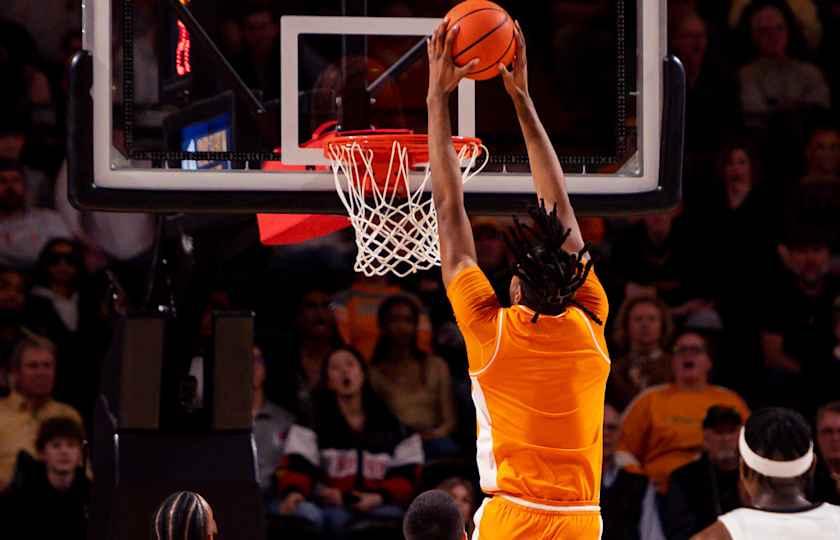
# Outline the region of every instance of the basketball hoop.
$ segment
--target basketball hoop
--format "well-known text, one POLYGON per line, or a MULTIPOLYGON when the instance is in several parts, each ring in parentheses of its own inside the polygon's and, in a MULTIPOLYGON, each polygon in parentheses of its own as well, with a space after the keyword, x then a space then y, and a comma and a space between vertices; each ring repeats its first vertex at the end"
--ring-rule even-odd
MULTIPOLYGON (((331 160, 337 192, 348 213, 354 229, 358 251, 354 269, 368 276, 381 276, 390 272, 400 277, 440 265, 437 218, 432 198, 425 191, 431 176, 427 136, 404 131, 392 132, 378 131, 366 134, 338 135, 324 142, 324 154, 331 160), (413 186, 411 171, 423 168, 421 181, 418 174, 413 186)), ((477 138, 452 137, 461 168, 463 181, 467 182, 484 168, 489 157, 487 150, 477 138)))

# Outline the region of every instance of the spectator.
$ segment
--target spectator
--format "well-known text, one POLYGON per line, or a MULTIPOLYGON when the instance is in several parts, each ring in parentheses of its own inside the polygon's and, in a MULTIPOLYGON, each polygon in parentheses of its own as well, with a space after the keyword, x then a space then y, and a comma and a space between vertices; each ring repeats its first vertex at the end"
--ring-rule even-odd
POLYGON ((0 267, 0 397, 5 397, 9 389, 8 371, 10 358, 15 346, 24 335, 22 326, 26 301, 26 285, 23 273, 9 268, 0 267))
MULTIPOLYGON (((379 305, 388 297, 400 294, 406 294, 400 287, 390 282, 385 277, 367 278, 359 276, 349 289, 336 297, 333 307, 339 330, 345 343, 360 351, 366 361, 370 361, 379 336, 377 316, 379 305)), ((421 310, 418 329, 418 344, 421 350, 431 353, 432 333, 431 320, 425 310, 421 310)), ((412 298, 418 306, 422 306, 419 300, 412 298)))
POLYGON ((48 0, 9 0, 4 6, 4 15, 25 27, 31 35, 37 36, 37 52, 48 61, 56 62, 60 59, 61 43, 62 38, 68 31, 81 28, 81 5, 74 2, 56 4, 48 0))
POLYGON ((0 264, 21 268, 31 267, 36 261, 38 255, 50 239, 58 237, 67 238, 70 233, 61 218, 55 211, 44 208, 28 207, 25 201, 26 193, 23 170, 19 162, 0 162, 0 264))
POLYGON ((500 302, 504 305, 510 305, 510 293, 509 289, 512 276, 509 253, 504 237, 504 230, 499 220, 492 218, 480 218, 473 221, 472 225, 476 246, 477 264, 489 279, 500 302))
POLYGON ((280 95, 280 70, 276 68, 280 63, 280 30, 278 22, 270 2, 264 1, 250 1, 245 7, 241 16, 240 23, 244 48, 240 54, 235 58, 233 63, 242 79, 250 88, 261 90, 263 100, 277 99, 280 95))
MULTIPOLYGON (((811 50, 817 50, 820 44, 823 34, 822 24, 820 20, 818 10, 814 0, 786 0, 787 4, 796 17, 797 26, 802 29, 806 41, 808 46, 811 50)), ((733 0, 731 3, 731 9, 729 15, 729 22, 731 27, 734 28, 738 25, 745 10, 751 3, 760 3, 752 0, 733 0)))
MULTIPOLYGON (((702 171, 714 153, 721 131, 730 131, 738 120, 737 87, 732 73, 719 58, 710 58, 708 54, 709 36, 706 23, 696 12, 689 12, 677 19, 672 29, 671 49, 680 59, 685 67, 687 80, 686 111, 686 147, 691 164, 697 162, 698 168, 702 171)), ((697 192, 701 186, 695 185, 703 179, 695 175, 687 179, 684 193, 688 205, 697 196, 697 192)))
POLYGON ((769 378, 767 392, 778 402, 805 412, 813 412, 816 396, 802 386, 820 382, 819 376, 826 365, 822 359, 830 359, 833 346, 833 302, 840 294, 840 281, 829 273, 831 255, 825 230, 818 227, 811 228, 804 225, 798 225, 791 230, 779 251, 786 270, 778 279, 771 304, 764 306, 761 330, 761 340, 763 355, 769 378))
POLYGON ((702 422, 709 408, 714 405, 730 406, 736 409, 743 419, 749 415, 749 410, 743 400, 735 393, 725 388, 710 385, 708 381, 713 364, 706 339, 695 331, 685 330, 678 334, 674 343, 672 363, 673 383, 650 388, 638 396, 625 412, 618 448, 622 459, 638 464, 660 493, 666 493, 668 489, 668 477, 673 471, 695 459, 701 450, 703 441, 702 422))
POLYGON ((466 540, 465 523, 457 504, 449 494, 441 490, 432 490, 420 494, 411 504, 406 514, 403 524, 403 534, 407 540, 466 540))
POLYGON ((403 296, 393 296, 383 301, 378 312, 380 336, 373 354, 370 381, 373 388, 385 401, 401 422, 422 436, 426 458, 432 460, 456 455, 459 449, 451 437, 456 425, 456 418, 452 382, 448 367, 443 360, 420 350, 418 344, 418 327, 420 310, 411 298, 403 296))
POLYGON ((158 508, 154 516, 153 527, 156 540, 213 540, 219 532, 212 509, 207 501, 198 493, 182 491, 170 495, 158 508))
POLYGON ((81 212, 72 206, 67 196, 67 165, 65 161, 61 166, 56 177, 54 206, 74 236, 81 239, 90 255, 96 255, 113 270, 130 296, 132 302, 139 303, 145 294, 147 272, 151 262, 151 253, 155 231, 155 215, 146 213, 96 212, 81 212))
POLYGON ((698 459, 675 470, 670 477, 664 522, 668 540, 687 540, 713 523, 719 516, 742 506, 738 489, 738 439, 743 421, 738 411, 731 407, 711 406, 703 421, 703 453, 698 459))
POLYGON ((709 284, 704 283, 703 264, 695 251, 695 244, 689 235, 685 219, 678 210, 643 216, 641 220, 632 226, 615 242, 612 257, 613 277, 617 282, 612 298, 621 298, 644 294, 658 296, 670 307, 675 318, 688 318, 701 315, 711 309, 709 284))
POLYGON ((837 184, 840 180, 840 130, 832 126, 822 126, 813 130, 810 135, 806 149, 806 172, 800 183, 806 184, 827 182, 837 184))
POLYGON ((91 483, 86 476, 83 465, 84 432, 81 425, 69 418, 59 417, 45 420, 38 431, 35 445, 38 452, 38 460, 24 466, 25 460, 19 460, 17 472, 10 494, 12 538, 64 538, 70 540, 82 540, 86 538, 88 507, 91 500, 91 483))
MULTIPOLYGON (((32 139, 28 134, 29 129, 23 121, 0 119, 0 161, 19 162, 21 166, 25 183, 25 201, 27 206, 36 206, 51 207, 53 188, 51 179, 42 168, 47 160, 41 148, 33 149, 32 139), (38 168, 31 166, 26 161, 33 161, 37 163, 38 168)), ((62 194, 67 199, 66 192, 62 194)))
POLYGON ((605 403, 603 441, 604 446, 601 491, 601 510, 603 522, 603 540, 656 540, 665 538, 656 506, 656 491, 645 476, 630 471, 620 466, 616 459, 616 446, 618 441, 620 428, 620 419, 618 411, 609 403, 605 403))
POLYGON ((330 307, 330 296, 325 290, 313 289, 303 293, 298 303, 291 333, 286 342, 275 354, 275 362, 270 362, 267 367, 269 398, 295 414, 301 422, 309 422, 313 414, 313 394, 322 382, 321 375, 325 361, 329 354, 341 345, 334 315, 330 307))
POLYGON ((815 491, 816 499, 834 504, 840 503, 840 401, 834 401, 821 407, 817 413, 816 428, 818 450, 820 458, 817 465, 815 481, 815 491))
POLYGON ((4 75, 5 84, 0 89, 0 117, 5 121, 9 116, 26 119, 27 126, 33 123, 33 110, 40 107, 48 107, 53 103, 48 79, 42 70, 38 68, 36 45, 31 35, 21 25, 3 19, 0 23, 0 70, 4 75))
POLYGON ((101 325, 99 299, 92 294, 84 266, 81 246, 73 240, 65 238, 54 238, 47 243, 39 256, 35 271, 35 281, 27 307, 27 326, 35 328, 56 345, 58 356, 58 372, 55 393, 56 398, 73 406, 87 418, 92 413, 99 372, 99 355, 104 352, 101 325))
POLYGON ((741 103, 748 127, 767 128, 771 116, 777 113, 801 112, 813 108, 829 109, 831 105, 830 93, 824 77, 818 67, 810 63, 796 59, 792 53, 791 34, 796 32, 797 28, 793 13, 784 2, 755 2, 744 14, 751 35, 754 52, 753 61, 740 69, 741 103))
POLYGON ((338 349, 329 356, 323 370, 324 389, 316 403, 316 418, 312 427, 296 425, 290 429, 283 466, 277 471, 280 514, 294 514, 307 520, 333 537, 346 533, 354 523, 361 520, 399 520, 414 495, 420 466, 423 462, 422 442, 419 435, 410 435, 368 385, 364 361, 358 353, 348 349, 338 349))
POLYGON ((20 451, 24 451, 32 455, 36 454, 36 438, 42 422, 50 418, 67 417, 81 424, 81 418, 78 412, 68 405, 53 400, 52 396, 55 380, 55 350, 53 345, 44 338, 31 335, 24 338, 18 345, 11 358, 12 393, 0 401, 0 491, 10 481, 15 462, 20 451))
POLYGON ((473 517, 476 510, 476 490, 472 483, 462 478, 457 477, 453 477, 443 481, 436 489, 446 492, 454 501, 457 506, 462 517, 469 538, 473 535, 474 523, 473 517))
POLYGON ((618 312, 615 325, 614 342, 620 352, 618 358, 613 360, 607 392, 610 400, 623 409, 642 391, 648 387, 665 383, 670 379, 670 359, 665 349, 673 329, 673 323, 668 308, 663 301, 653 296, 642 295, 627 299, 618 312))
POLYGON ((259 474, 258 478, 261 489, 267 493, 273 487, 274 473, 281 460, 288 432, 295 420, 293 415, 281 407, 267 399, 265 395, 266 368, 264 358, 260 347, 253 346, 253 391, 252 414, 254 421, 253 433, 256 450, 259 474))
POLYGON ((727 263, 716 267, 705 278, 713 284, 717 307, 723 322, 722 338, 728 361, 714 370, 717 381, 748 396, 755 392, 754 376, 761 370, 758 320, 754 308, 763 301, 765 280, 760 277, 775 263, 776 220, 770 218, 766 185, 763 181, 760 164, 753 147, 740 140, 723 145, 717 160, 717 179, 712 183, 713 195, 704 208, 698 208, 689 219, 695 238, 727 238, 727 242, 708 245, 707 249, 715 249, 718 259, 727 263), (738 268, 740 273, 751 279, 732 279, 731 268, 738 268), (710 235, 710 227, 717 232, 710 235))
POLYGON ((803 214, 807 214, 810 222, 830 230, 838 230, 840 223, 837 218, 840 214, 840 130, 833 126, 820 126, 811 132, 806 148, 805 157, 806 167, 804 176, 788 190, 787 204, 797 209, 803 214))

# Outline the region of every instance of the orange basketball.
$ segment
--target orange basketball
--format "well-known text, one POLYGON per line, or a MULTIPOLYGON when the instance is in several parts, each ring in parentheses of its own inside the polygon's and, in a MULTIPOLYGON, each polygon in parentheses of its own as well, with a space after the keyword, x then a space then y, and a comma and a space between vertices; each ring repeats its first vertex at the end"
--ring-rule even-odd
POLYGON ((468 77, 475 80, 487 80, 499 75, 498 64, 509 65, 513 60, 516 52, 515 25, 513 20, 505 10, 495 3, 485 0, 465 0, 451 9, 447 15, 450 28, 458 25, 459 31, 453 45, 452 54, 456 65, 461 66, 476 58, 480 60, 478 65, 471 71, 468 77))

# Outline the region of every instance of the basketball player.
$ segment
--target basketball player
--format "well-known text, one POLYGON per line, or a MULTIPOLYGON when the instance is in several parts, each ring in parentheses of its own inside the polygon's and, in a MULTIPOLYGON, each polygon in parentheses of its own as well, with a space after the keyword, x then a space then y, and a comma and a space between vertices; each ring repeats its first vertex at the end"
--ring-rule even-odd
POLYGON ((155 540, 213 540, 218 532, 211 507, 203 497, 194 492, 182 491, 171 495, 159 506, 154 519, 155 540))
POLYGON ((463 517, 453 498, 443 490, 430 490, 419 495, 409 507, 403 521, 403 534, 407 540, 466 540, 467 536, 463 517))
POLYGON ((599 539, 601 532, 599 501, 605 385, 610 366, 602 324, 608 313, 607 297, 593 271, 565 186, 564 174, 552 145, 538 117, 528 93, 525 43, 521 29, 517 27, 518 51, 512 72, 500 65, 505 87, 512 98, 527 147, 539 206, 530 210, 535 226, 515 225, 510 243, 515 261, 510 289, 512 308, 502 308, 486 276, 477 268, 475 245, 465 207, 459 164, 452 145, 448 98, 474 63, 458 68, 449 54, 458 27, 449 28, 445 21, 429 40, 430 81, 428 94, 430 154, 434 203, 437 210, 443 279, 460 329, 466 341, 473 398, 478 415, 477 458, 482 490, 490 496, 476 513, 473 540, 599 539))
POLYGON ((780 408, 767 408, 752 414, 742 429, 739 442, 741 483, 751 503, 748 508, 740 508, 719 517, 718 521, 693 538, 699 540, 824 540, 840 538, 840 508, 827 503, 813 504, 806 498, 806 490, 813 480, 815 455, 809 426, 801 415, 793 411, 780 408))

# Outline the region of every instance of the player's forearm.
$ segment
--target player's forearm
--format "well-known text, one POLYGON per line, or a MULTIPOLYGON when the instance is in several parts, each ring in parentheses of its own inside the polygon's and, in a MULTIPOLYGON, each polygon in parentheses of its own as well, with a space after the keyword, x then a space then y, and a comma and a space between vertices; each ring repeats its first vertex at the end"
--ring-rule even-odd
POLYGON ((558 220, 572 232, 563 247, 571 251, 579 251, 585 245, 566 189, 565 176, 554 148, 529 96, 525 94, 513 99, 528 153, 535 190, 539 199, 543 200, 548 211, 556 206, 558 220))
POLYGON ((557 202, 559 212, 563 212, 568 205, 568 197, 566 191, 564 173, 552 144, 544 127, 538 116, 530 96, 521 96, 513 100, 527 149, 536 191, 539 197, 545 200, 546 205, 549 209, 557 202))
POLYGON ((432 189, 435 206, 439 211, 444 205, 451 204, 461 205, 463 198, 463 186, 456 154, 451 140, 452 134, 448 100, 446 96, 431 96, 427 99, 428 111, 429 155, 431 168, 433 175, 432 189))

